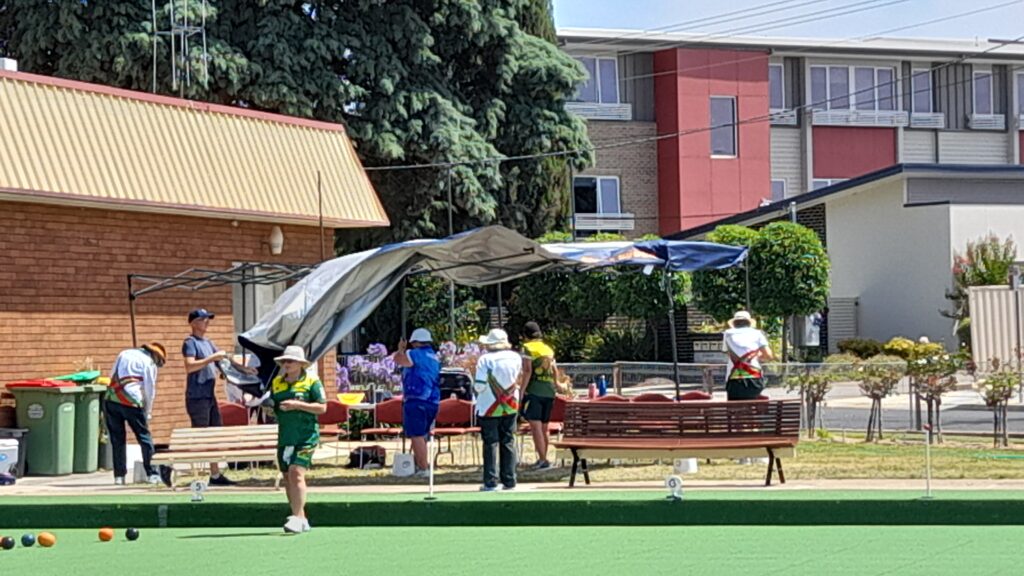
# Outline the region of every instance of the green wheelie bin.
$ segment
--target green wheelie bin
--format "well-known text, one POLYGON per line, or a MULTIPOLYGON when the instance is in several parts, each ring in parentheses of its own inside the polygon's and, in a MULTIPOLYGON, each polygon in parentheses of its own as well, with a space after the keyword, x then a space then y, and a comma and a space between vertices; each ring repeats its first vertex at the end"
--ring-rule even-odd
POLYGON ((7 390, 14 395, 16 404, 16 415, 18 426, 29 430, 32 440, 28 445, 28 452, 26 456, 27 475, 70 475, 74 468, 76 400, 83 388, 70 383, 47 380, 33 380, 7 384, 7 390))

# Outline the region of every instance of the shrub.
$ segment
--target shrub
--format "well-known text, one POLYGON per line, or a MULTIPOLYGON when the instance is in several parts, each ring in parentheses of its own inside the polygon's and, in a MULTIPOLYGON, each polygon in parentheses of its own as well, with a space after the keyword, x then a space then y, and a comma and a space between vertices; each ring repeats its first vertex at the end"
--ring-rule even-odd
POLYGON ((851 339, 845 339, 838 342, 837 346, 840 352, 851 354, 860 359, 867 359, 873 357, 882 353, 883 343, 873 339, 867 339, 853 338, 851 339))

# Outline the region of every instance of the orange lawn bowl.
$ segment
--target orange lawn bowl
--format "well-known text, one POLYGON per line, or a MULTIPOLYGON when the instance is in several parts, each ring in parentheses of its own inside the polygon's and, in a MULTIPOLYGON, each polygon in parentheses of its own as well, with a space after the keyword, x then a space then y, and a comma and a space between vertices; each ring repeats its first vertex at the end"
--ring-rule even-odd
POLYGON ((105 542, 111 541, 114 537, 114 529, 107 527, 100 529, 99 533, 99 537, 100 541, 105 542))
POLYGON ((37 540, 38 544, 43 547, 53 547, 56 543, 56 538, 54 534, 47 532, 43 532, 37 535, 37 540))

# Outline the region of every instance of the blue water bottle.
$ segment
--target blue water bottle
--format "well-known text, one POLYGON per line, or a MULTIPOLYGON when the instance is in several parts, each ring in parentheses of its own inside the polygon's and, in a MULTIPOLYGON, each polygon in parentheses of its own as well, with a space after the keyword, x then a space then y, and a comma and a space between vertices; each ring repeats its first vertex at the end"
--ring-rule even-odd
POLYGON ((607 393, 607 381, 605 375, 599 375, 597 380, 598 392, 598 396, 601 397, 605 396, 607 393))

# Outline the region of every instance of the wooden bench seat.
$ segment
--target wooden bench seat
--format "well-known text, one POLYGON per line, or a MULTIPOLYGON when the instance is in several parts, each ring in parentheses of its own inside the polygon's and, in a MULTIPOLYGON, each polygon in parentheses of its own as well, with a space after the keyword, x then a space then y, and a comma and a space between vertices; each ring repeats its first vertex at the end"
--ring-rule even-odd
MULTIPOLYGON (((278 431, 276 425, 260 425, 207 428, 182 428, 173 430, 168 450, 154 454, 152 461, 154 465, 167 465, 172 467, 172 488, 176 473, 173 469, 174 464, 188 464, 192 465, 213 462, 273 462, 276 468, 277 456, 277 439, 278 431)), ((274 483, 277 487, 279 479, 274 483)))
POLYGON ((793 456, 799 439, 800 402, 795 400, 712 402, 636 402, 626 403, 573 401, 567 406, 563 437, 552 444, 558 449, 572 453, 573 462, 569 486, 574 486, 577 472, 582 469, 586 483, 590 484, 587 458, 658 459, 768 457, 769 463, 765 484, 770 485, 776 467, 780 482, 786 482, 780 458, 793 456))

